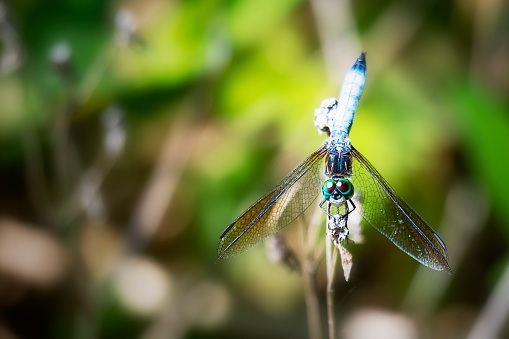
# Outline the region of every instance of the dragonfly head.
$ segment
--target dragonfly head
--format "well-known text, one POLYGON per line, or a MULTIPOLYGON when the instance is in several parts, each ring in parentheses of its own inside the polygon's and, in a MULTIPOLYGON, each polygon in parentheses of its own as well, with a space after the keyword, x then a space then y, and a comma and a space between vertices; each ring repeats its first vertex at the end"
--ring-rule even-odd
POLYGON ((322 186, 322 194, 325 200, 331 200, 329 199, 338 200, 342 198, 346 200, 350 200, 353 196, 354 192, 354 188, 352 183, 348 179, 342 178, 337 178, 335 179, 330 179, 326 180, 322 186))

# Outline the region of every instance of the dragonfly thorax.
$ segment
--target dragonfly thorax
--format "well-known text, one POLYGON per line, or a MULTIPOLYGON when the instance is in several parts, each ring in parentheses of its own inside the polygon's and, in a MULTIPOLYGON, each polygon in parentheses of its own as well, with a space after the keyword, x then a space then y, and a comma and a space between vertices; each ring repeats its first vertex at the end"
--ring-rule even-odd
POLYGON ((325 175, 330 178, 350 178, 352 175, 352 159, 350 154, 346 151, 340 150, 342 151, 337 151, 329 152, 326 159, 325 164, 325 175))

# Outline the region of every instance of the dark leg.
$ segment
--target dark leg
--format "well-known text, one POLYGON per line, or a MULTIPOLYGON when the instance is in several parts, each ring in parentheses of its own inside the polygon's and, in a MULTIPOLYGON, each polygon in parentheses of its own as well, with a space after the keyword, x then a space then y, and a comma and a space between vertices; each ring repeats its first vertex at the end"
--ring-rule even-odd
POLYGON ((346 208, 347 210, 347 214, 351 213, 352 212, 356 209, 356 206, 351 199, 349 200, 344 204, 347 206, 348 206, 348 202, 350 202, 350 204, 351 204, 353 208, 349 211, 348 212, 348 208, 346 208))
POLYGON ((323 200, 319 205, 320 208, 330 217, 331 217, 330 210, 330 202, 328 205, 328 210, 330 211, 326 211, 323 207, 323 205, 326 201, 327 200, 323 200))

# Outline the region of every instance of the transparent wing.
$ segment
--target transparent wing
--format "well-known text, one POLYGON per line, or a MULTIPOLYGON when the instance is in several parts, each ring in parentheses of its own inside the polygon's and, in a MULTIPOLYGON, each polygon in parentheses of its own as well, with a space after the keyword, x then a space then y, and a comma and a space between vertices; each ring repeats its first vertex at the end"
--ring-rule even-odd
POLYGON ((290 173, 273 189, 249 208, 222 232, 217 247, 217 252, 219 259, 232 257, 241 253, 260 242, 287 225, 297 217, 313 202, 320 191, 323 179, 322 177, 323 161, 319 161, 327 154, 327 148, 324 146, 309 156, 290 173))
POLYGON ((421 263, 435 270, 445 270, 450 273, 447 250, 444 242, 434 230, 397 194, 373 166, 355 148, 351 147, 351 154, 353 158, 353 173, 351 179, 358 199, 361 203, 361 214, 368 223, 391 241, 402 250, 421 263))

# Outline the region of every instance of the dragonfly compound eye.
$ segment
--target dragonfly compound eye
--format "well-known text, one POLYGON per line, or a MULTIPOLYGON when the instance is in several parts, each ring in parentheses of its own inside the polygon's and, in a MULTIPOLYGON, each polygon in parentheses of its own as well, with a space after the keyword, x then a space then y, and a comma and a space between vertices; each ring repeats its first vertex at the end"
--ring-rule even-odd
POLYGON ((330 179, 325 181, 322 187, 322 194, 325 200, 329 200, 330 196, 336 191, 336 182, 332 179, 330 179))
POLYGON ((346 200, 350 200, 353 197, 354 193, 354 188, 352 183, 347 179, 339 179, 336 184, 337 189, 343 196, 346 200))

